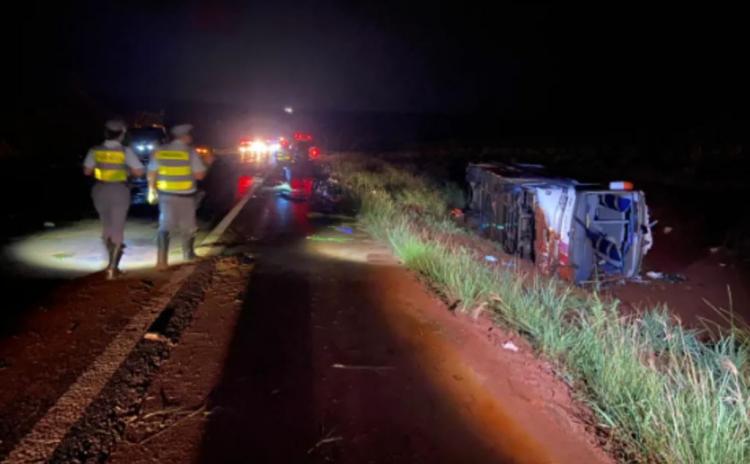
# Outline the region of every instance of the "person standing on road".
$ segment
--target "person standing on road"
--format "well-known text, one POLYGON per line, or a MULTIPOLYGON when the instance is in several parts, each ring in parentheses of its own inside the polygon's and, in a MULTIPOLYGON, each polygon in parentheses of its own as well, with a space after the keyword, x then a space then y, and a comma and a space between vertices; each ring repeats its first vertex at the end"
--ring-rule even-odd
POLYGON ((105 140, 102 145, 91 148, 86 155, 83 165, 85 175, 94 176, 96 182, 92 190, 92 198, 102 225, 102 238, 108 252, 108 264, 106 270, 106 276, 110 281, 120 274, 119 264, 124 248, 124 229, 130 204, 130 191, 126 184, 128 172, 137 177, 144 175, 144 167, 136 155, 128 148, 123 147, 122 142, 126 132, 126 127, 123 122, 113 120, 105 123, 105 140))
POLYGON ((163 270, 167 268, 170 235, 176 233, 181 234, 184 260, 190 261, 195 259, 194 243, 197 230, 196 217, 196 182, 205 178, 206 169, 199 156, 191 146, 192 138, 191 134, 192 126, 188 124, 173 126, 171 131, 173 138, 172 142, 155 150, 148 167, 149 203, 154 204, 158 201, 160 213, 159 220, 157 269, 163 270))

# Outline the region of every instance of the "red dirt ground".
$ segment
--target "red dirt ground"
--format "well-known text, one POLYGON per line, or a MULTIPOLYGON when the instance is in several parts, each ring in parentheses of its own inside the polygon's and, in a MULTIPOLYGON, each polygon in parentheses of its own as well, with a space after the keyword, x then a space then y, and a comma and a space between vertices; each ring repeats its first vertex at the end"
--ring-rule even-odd
POLYGON ((750 322, 750 274, 738 259, 720 248, 713 253, 708 246, 700 247, 677 226, 668 234, 664 234, 664 227, 657 227, 655 231, 655 247, 646 257, 643 268, 643 283, 630 283, 626 285, 610 288, 609 293, 633 308, 647 308, 659 305, 667 305, 671 311, 688 324, 694 326, 702 324, 701 318, 724 324, 726 322, 707 303, 726 310, 731 308, 736 316, 750 322), (687 278, 686 282, 674 283, 652 280, 645 276, 647 271, 656 271, 671 274, 681 274, 687 278))

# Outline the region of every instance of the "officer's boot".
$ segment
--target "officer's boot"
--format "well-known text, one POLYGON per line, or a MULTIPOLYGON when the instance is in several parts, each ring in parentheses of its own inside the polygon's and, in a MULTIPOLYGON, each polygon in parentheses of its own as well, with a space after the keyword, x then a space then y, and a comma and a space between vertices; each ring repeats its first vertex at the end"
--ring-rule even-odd
POLYGON ((197 258, 194 250, 195 234, 190 234, 183 237, 183 257, 184 261, 188 262, 193 261, 197 258))
POLYGON ((109 265, 106 271, 106 276, 108 280, 113 280, 122 273, 119 268, 119 263, 121 259, 123 254, 124 244, 112 244, 110 255, 109 265))
POLYGON ((166 270, 168 267, 169 236, 169 232, 159 232, 158 235, 157 264, 156 266, 157 270, 166 270))
POLYGON ((107 268, 105 269, 109 269, 112 264, 113 258, 113 254, 114 244, 109 237, 105 239, 103 239, 107 251, 108 261, 107 268))

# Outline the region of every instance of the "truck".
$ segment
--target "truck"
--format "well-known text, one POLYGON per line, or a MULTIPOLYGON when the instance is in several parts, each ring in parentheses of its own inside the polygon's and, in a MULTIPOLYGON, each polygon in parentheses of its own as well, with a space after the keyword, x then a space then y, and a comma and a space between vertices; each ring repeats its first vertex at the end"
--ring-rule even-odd
POLYGON ((467 166, 466 176, 469 193, 469 212, 484 235, 492 240, 499 242, 506 253, 533 261, 536 268, 544 274, 556 275, 565 280, 579 284, 597 281, 630 279, 638 277, 644 257, 654 244, 645 192, 634 189, 631 182, 617 181, 608 184, 588 183, 550 175, 542 165, 511 163, 477 163, 467 166))

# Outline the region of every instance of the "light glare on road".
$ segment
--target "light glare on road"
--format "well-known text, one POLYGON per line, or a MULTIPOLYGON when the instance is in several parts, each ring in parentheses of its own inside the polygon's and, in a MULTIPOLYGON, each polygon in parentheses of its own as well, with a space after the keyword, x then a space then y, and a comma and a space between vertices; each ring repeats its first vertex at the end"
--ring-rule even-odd
MULTIPOLYGON (((6 251, 13 259, 29 267, 31 271, 67 277, 73 277, 89 274, 103 270, 107 263, 106 251, 100 239, 101 229, 98 221, 86 220, 66 226, 40 232, 26 237, 9 245, 6 251)), ((156 261, 156 223, 129 219, 125 233, 125 250, 120 267, 124 270, 136 270, 153 268, 156 261)), ((170 251, 170 262, 175 264, 182 261, 182 254, 178 243, 170 251)))

